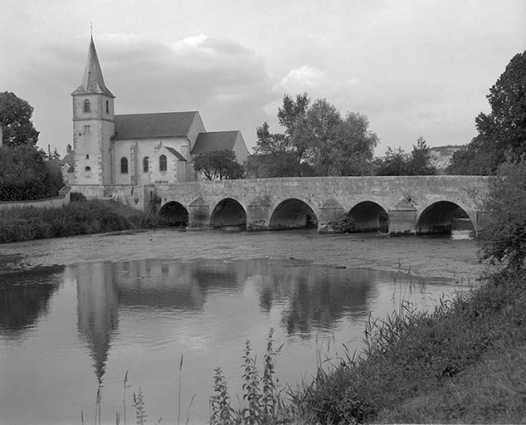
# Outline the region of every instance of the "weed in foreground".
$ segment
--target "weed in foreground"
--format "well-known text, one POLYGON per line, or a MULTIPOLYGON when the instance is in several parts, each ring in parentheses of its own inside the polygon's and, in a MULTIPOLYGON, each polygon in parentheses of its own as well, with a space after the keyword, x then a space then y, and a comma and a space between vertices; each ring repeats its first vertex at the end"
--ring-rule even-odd
POLYGON ((220 368, 215 369, 214 382, 214 393, 210 401, 211 412, 210 425, 276 425, 294 423, 295 412, 291 400, 287 400, 284 389, 279 386, 274 376, 276 360, 282 347, 274 348, 273 334, 275 330, 271 329, 268 334, 266 351, 264 358, 263 374, 261 378, 256 365, 256 356, 253 355, 250 341, 246 340, 245 351, 243 357, 243 398, 244 405, 236 410, 232 407, 227 382, 220 368))

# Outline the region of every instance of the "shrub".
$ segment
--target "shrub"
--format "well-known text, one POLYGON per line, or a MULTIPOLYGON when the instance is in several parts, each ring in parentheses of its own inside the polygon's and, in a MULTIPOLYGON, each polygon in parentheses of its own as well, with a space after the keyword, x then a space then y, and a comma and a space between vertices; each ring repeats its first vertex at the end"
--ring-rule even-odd
POLYGON ((85 195, 79 192, 71 192, 70 197, 70 202, 83 202, 87 201, 87 199, 85 195))
POLYGON ((526 255, 526 157, 520 161, 512 163, 505 163, 499 169, 498 174, 491 184, 490 193, 484 208, 489 212, 487 219, 479 233, 480 252, 482 260, 487 260, 491 263, 503 265, 514 270, 524 268, 526 255))
POLYGON ((356 231, 356 223, 355 225, 356 220, 348 214, 345 214, 339 219, 335 222, 331 223, 334 232, 339 233, 351 233, 355 231, 356 231))
POLYGON ((44 209, 33 207, 14 208, 7 210, 0 210, 0 243, 31 240, 53 237, 61 237, 142 228, 163 227, 164 222, 156 216, 138 211, 113 201, 92 200, 83 202, 74 202, 60 208, 52 208, 44 209))

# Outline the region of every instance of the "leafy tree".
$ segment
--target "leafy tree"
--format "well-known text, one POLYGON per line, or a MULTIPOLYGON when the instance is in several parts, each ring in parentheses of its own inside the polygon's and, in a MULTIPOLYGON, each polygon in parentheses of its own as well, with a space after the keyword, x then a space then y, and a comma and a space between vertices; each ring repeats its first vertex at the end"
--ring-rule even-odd
POLYGON ((324 99, 318 99, 311 106, 309 96, 305 93, 293 98, 286 94, 283 99, 283 105, 278 111, 279 122, 285 128, 285 132, 272 134, 267 123, 257 128, 257 143, 254 154, 249 163, 249 175, 260 177, 309 176, 316 175, 360 175, 369 173, 374 149, 378 141, 376 135, 368 130, 368 122, 366 117, 355 113, 349 113, 343 120, 339 111, 324 99))
POLYGON ((497 164, 504 162, 505 158, 503 152, 499 152, 497 144, 490 141, 481 135, 472 138, 472 142, 462 148, 453 154, 450 165, 447 167, 446 172, 453 175, 491 175, 495 174, 497 164))
POLYGON ((375 163, 375 167, 376 169, 375 174, 379 176, 394 176, 407 175, 407 169, 408 155, 400 148, 394 150, 389 146, 383 158, 378 158, 375 163))
POLYGON ((265 122, 262 126, 258 127, 256 131, 257 137, 257 144, 255 148, 255 155, 251 155, 248 160, 247 169, 248 174, 252 177, 258 178, 269 177, 289 177, 298 175, 297 156, 291 147, 289 142, 290 138, 284 134, 277 133, 275 134, 270 133, 269 125, 265 122))
POLYGON ((36 145, 39 133, 33 126, 31 119, 33 111, 33 107, 26 101, 17 97, 14 93, 8 92, 4 92, 0 94, 0 125, 3 131, 2 140, 5 145, 10 146, 15 146, 25 144, 36 145))
POLYGON ((309 155, 309 161, 316 171, 316 175, 321 175, 325 176, 332 175, 333 156, 339 149, 339 142, 337 139, 337 130, 342 121, 339 111, 331 104, 324 99, 318 99, 308 111, 306 115, 299 120, 296 135, 296 139, 301 140, 303 145, 308 149, 309 155))
POLYGON ((480 113, 476 119, 476 126, 479 133, 465 149, 453 156, 451 166, 447 171, 456 174, 495 174, 500 164, 506 161, 518 160, 526 151, 526 51, 513 56, 503 73, 492 87, 487 97, 492 111, 488 114, 480 113))
POLYGON ((489 214, 483 225, 483 229, 479 232, 479 241, 482 259, 486 259, 495 264, 503 264, 513 271, 526 267, 526 155, 521 161, 506 163, 500 166, 496 178, 492 180, 490 192, 486 202, 485 209, 489 214))
POLYGON ((256 130, 257 140, 254 157, 258 159, 252 159, 253 165, 260 164, 262 168, 255 173, 264 177, 301 176, 303 168, 302 164, 308 148, 303 138, 297 137, 297 127, 307 112, 310 103, 310 99, 306 93, 297 95, 295 99, 286 94, 283 99, 283 105, 278 110, 278 118, 280 125, 284 127, 286 133, 270 133, 269 125, 266 122, 256 130))
POLYGON ((296 128, 299 120, 307 114, 311 100, 307 93, 296 95, 296 100, 292 99, 287 93, 283 99, 283 106, 278 109, 278 115, 279 122, 285 129, 285 134, 291 139, 294 137, 296 128))
POLYGON ((203 174, 207 180, 238 179, 244 178, 244 169, 242 165, 237 162, 235 152, 228 150, 216 150, 199 154, 193 159, 194 168, 196 171, 203 174))
POLYGON ((437 169, 431 163, 430 149, 427 145, 426 141, 421 137, 419 137, 415 146, 414 144, 411 154, 407 154, 400 148, 393 150, 389 146, 384 157, 376 160, 376 170, 375 174, 381 176, 423 175, 433 175, 437 173, 437 169))
POLYGON ((352 175, 367 175, 372 173, 372 162, 374 150, 378 143, 378 138, 375 133, 369 131, 369 123, 367 117, 358 113, 348 113, 347 115, 334 130, 335 145, 331 152, 331 175, 351 176, 352 175))
MULTIPOLYGON (((295 164, 295 155, 285 151, 279 154, 262 154, 250 155, 247 161, 246 168, 247 178, 266 178, 289 177, 297 176, 298 173, 295 164)), ((308 175, 302 164, 301 175, 308 175)))
POLYGON ((410 175, 433 175, 437 174, 437 168, 431 164, 431 151, 426 142, 422 137, 419 137, 416 145, 413 145, 413 149, 409 158, 407 165, 407 173, 410 175))
POLYGON ((38 149, 34 146, 30 144, 11 146, 4 146, 0 147, 0 201, 7 201, 30 200, 56 196, 61 187, 64 185, 60 168, 57 161, 51 161, 47 160, 44 151, 38 149))

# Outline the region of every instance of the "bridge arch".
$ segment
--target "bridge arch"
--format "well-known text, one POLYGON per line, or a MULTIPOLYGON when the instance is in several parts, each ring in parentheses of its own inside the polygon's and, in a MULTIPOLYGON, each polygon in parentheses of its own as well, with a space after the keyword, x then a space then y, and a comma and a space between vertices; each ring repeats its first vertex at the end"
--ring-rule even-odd
POLYGON ((465 207, 454 201, 443 200, 434 202, 425 208, 419 215, 416 226, 416 234, 444 233, 451 233, 452 230, 467 230, 474 231, 476 223, 470 215, 465 207))
POLYGON ((389 216, 387 211, 383 206, 376 202, 367 200, 359 202, 352 207, 347 214, 354 226, 355 230, 359 232, 380 231, 387 233, 389 229, 389 216))
POLYGON ((215 205, 210 218, 210 225, 213 227, 222 227, 227 226, 238 227, 246 229, 247 217, 246 209, 242 206, 240 202, 232 198, 224 198, 215 205))
POLYGON ((175 201, 171 201, 164 204, 159 211, 158 215, 167 221, 170 225, 175 226, 182 226, 186 227, 189 223, 189 213, 186 207, 180 203, 175 201))
POLYGON ((306 202, 297 198, 289 198, 279 203, 274 209, 271 215, 269 223, 269 229, 273 230, 284 229, 307 228, 317 227, 318 222, 318 218, 314 211, 314 209, 306 202))

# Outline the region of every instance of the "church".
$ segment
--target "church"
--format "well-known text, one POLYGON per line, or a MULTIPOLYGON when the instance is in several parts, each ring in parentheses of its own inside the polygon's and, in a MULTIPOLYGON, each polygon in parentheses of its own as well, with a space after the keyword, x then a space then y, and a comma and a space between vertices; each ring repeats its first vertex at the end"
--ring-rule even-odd
POLYGON ((87 60, 81 84, 72 94, 73 100, 73 127, 74 177, 71 184, 97 186, 158 184, 166 184, 197 180, 198 176, 192 165, 192 158, 197 154, 226 149, 234 152, 239 163, 244 163, 249 155, 241 131, 207 132, 198 111, 133 114, 121 115, 115 114, 115 97, 105 84, 93 39, 91 36, 87 60))

